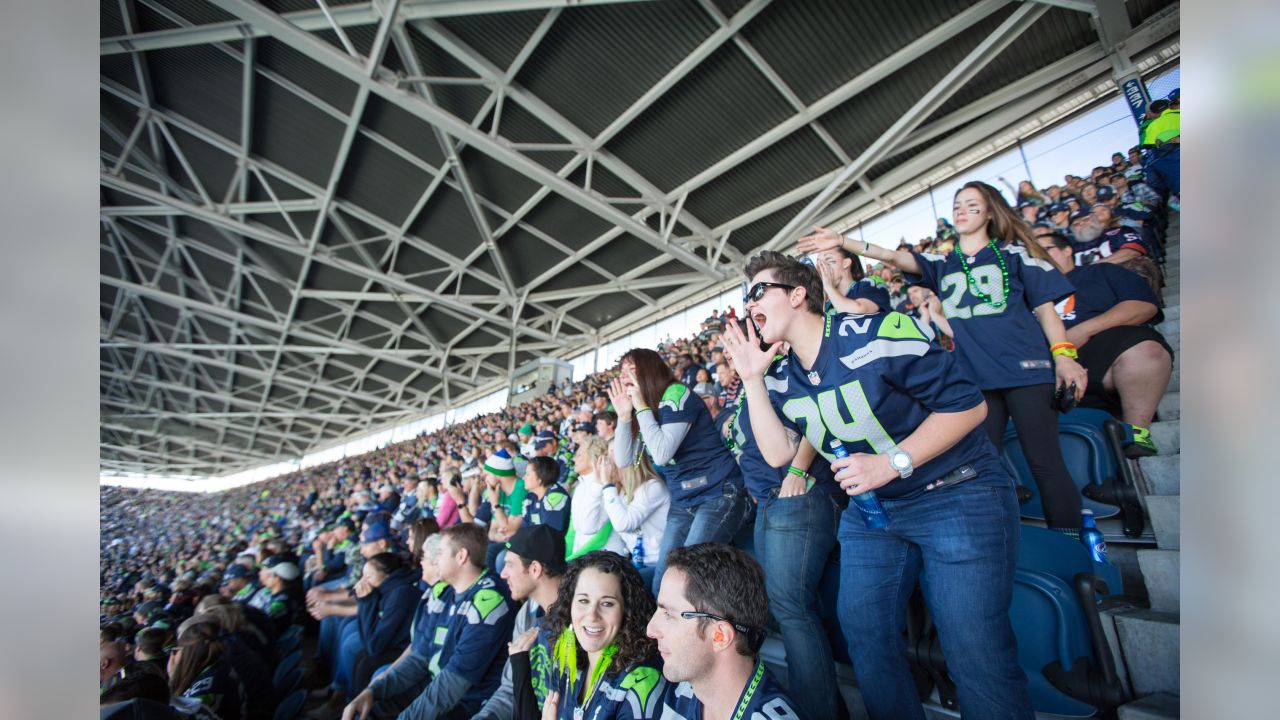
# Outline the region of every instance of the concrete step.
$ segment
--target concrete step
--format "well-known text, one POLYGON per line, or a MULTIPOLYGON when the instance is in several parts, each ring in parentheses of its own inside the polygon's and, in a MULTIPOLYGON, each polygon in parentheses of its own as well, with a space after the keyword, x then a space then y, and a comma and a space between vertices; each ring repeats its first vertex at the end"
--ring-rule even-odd
POLYGON ((1157 693, 1123 705, 1117 709, 1119 720, 1170 720, 1180 718, 1180 701, 1178 697, 1165 693, 1157 693))
POLYGON ((1176 614, 1180 613, 1180 550, 1145 549, 1136 551, 1137 557, 1141 570, 1144 584, 1152 610, 1176 614))
POLYGON ((1179 362, 1180 354, 1175 351, 1175 355, 1172 374, 1165 393, 1180 391, 1180 373, 1179 362))
POLYGON ((1152 438, 1162 456, 1176 455, 1180 453, 1180 420, 1154 422, 1150 428, 1152 438))
POLYGON ((1163 421, 1172 420, 1176 420, 1180 418, 1180 392, 1166 392, 1158 404, 1158 416, 1163 421))
POLYGON ((1180 495, 1149 495, 1144 498, 1148 514, 1159 549, 1180 549, 1180 495))
POLYGON ((1166 341, 1175 354, 1176 355, 1180 353, 1180 333, 1175 332, 1171 334, 1164 335, 1166 341))
POLYGON ((1166 317, 1164 321, 1156 325, 1155 329, 1167 338, 1172 335, 1176 335, 1180 333, 1180 319, 1170 319, 1166 317))
MULTIPOLYGON (((1155 456, 1140 458, 1138 462, 1143 476, 1146 482, 1146 494, 1160 496, 1173 496, 1180 495, 1180 456, 1173 454, 1163 454, 1155 456)), ((1164 448, 1157 445, 1163 453, 1164 448)))
POLYGON ((1164 321, 1166 322, 1180 320, 1180 305, 1173 305, 1171 306, 1167 306, 1163 309, 1164 321))
POLYGON ((1167 289, 1162 292, 1162 299, 1166 306, 1175 305, 1180 305, 1180 293, 1178 288, 1171 289, 1173 290, 1167 289))
POLYGON ((1109 537, 1107 544, 1107 553, 1108 561, 1120 571, 1123 588, 1110 588, 1111 594, 1120 594, 1123 589, 1123 595, 1136 601, 1145 600, 1148 596, 1141 564, 1139 560, 1139 553, 1147 549, 1140 545, 1125 544, 1109 537))
POLYGON ((1180 694, 1179 666, 1180 652, 1180 628, 1177 615, 1144 608, 1117 613, 1114 617, 1121 650, 1135 697, 1142 697, 1157 693, 1180 694))

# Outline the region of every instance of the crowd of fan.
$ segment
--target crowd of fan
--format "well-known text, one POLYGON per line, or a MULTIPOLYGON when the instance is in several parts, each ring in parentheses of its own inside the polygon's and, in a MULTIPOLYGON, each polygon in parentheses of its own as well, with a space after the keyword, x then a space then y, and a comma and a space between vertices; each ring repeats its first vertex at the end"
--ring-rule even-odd
MULTIPOLYGON (((1163 229, 1168 208, 1177 202, 1175 95, 1149 118, 1165 136, 1042 191, 1023 181, 1009 204, 989 185, 971 182, 956 196, 955 223, 939 218, 936 236, 891 252, 822 230, 800 242, 806 267, 785 259, 752 259, 746 318, 712 312, 695 337, 630 351, 613 369, 553 388, 542 398, 366 453, 217 494, 193 495, 104 487, 101 491, 101 704, 148 699, 182 717, 267 718, 298 681, 281 683, 275 669, 297 644, 298 624, 316 632, 315 652, 307 664, 315 717, 661 717, 697 717, 701 707, 774 708, 769 717, 836 717, 838 703, 828 638, 818 618, 815 585, 831 551, 850 542, 839 517, 858 484, 847 461, 833 461, 811 424, 783 422, 784 450, 749 429, 767 416, 747 407, 748 347, 772 345, 785 312, 818 311, 830 325, 868 314, 912 316, 947 370, 979 388, 988 408, 974 442, 1000 444, 1006 419, 1013 418, 1045 503, 1048 526, 1070 534, 1079 529, 1080 503, 1056 449, 1056 413, 1029 407, 1021 386, 985 376, 980 353, 1016 352, 1001 345, 1018 327, 979 325, 981 303, 961 302, 967 291, 997 310, 1018 291, 1030 310, 1049 302, 1056 313, 1024 313, 1046 361, 1021 368, 1046 374, 1049 392, 1109 410, 1128 424, 1131 457, 1157 452, 1146 431, 1169 379, 1172 351, 1152 326, 1160 321, 1163 229), (766 628, 766 596, 789 656, 786 694, 756 657, 766 628), (940 270, 971 234, 974 215, 1007 245, 985 265, 977 252, 956 258, 967 277, 940 270), (756 560, 726 544, 753 523, 756 560), (783 515, 781 499, 811 497, 800 520, 783 515), (770 288, 788 290, 791 306, 766 304, 770 288)), ((861 632, 846 628, 864 696, 875 685, 876 658, 854 650, 861 632)), ((769 393, 786 387, 774 345, 768 352, 769 393)), ((872 716, 900 716, 901 706, 867 699, 872 716)), ((822 383, 816 364, 808 381, 822 383)))

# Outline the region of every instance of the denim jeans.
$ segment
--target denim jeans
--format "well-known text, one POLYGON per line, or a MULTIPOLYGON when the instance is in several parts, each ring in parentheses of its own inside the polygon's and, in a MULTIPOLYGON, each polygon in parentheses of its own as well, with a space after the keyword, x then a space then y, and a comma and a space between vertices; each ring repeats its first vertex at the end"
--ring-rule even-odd
POLYGON ((804 707, 811 718, 836 718, 839 701, 830 642, 821 619, 818 588, 826 564, 836 544, 836 530, 843 508, 830 494, 815 489, 801 496, 778 498, 775 489, 757 509, 754 537, 755 554, 763 566, 770 610, 778 623, 786 653, 789 695, 804 707))
POLYGON ((708 542, 732 542, 745 516, 749 501, 743 489, 729 482, 721 484, 721 493, 710 497, 698 505, 686 507, 670 506, 660 549, 660 559, 655 568, 653 592, 656 598, 664 571, 668 553, 676 548, 708 542))
POLYGON ((859 687, 871 719, 925 719, 905 655, 905 606, 918 580, 934 620, 963 716, 993 720, 1033 718, 1026 678, 1017 661, 1016 643, 1009 616, 1019 531, 1018 503, 1011 479, 1005 473, 987 473, 965 483, 933 491, 921 491, 900 499, 882 499, 889 521, 885 530, 868 530, 856 512, 845 512, 837 531, 841 549, 840 619, 859 687))

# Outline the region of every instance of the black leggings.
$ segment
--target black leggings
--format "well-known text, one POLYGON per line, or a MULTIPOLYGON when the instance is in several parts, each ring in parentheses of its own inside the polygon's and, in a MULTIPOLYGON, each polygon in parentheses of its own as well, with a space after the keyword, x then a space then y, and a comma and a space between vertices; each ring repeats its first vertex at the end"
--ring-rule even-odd
POLYGON ((1055 389, 1053 383, 983 391, 988 407, 984 428, 997 450, 1001 450, 1006 423, 1011 416, 1026 459, 1039 492, 1047 525, 1052 528, 1079 529, 1081 522, 1082 499, 1066 467, 1058 437, 1058 413, 1051 405, 1055 389))

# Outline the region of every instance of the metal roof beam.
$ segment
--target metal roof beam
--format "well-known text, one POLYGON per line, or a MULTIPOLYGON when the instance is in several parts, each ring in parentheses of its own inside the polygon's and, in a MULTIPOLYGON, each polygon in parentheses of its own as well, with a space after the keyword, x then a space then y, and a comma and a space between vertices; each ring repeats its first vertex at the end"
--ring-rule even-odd
MULTIPOLYGON (((268 244, 295 254, 300 254, 303 250, 295 240, 267 227, 241 222, 206 208, 202 208, 176 199, 160 195, 154 191, 114 177, 104 176, 99 179, 103 185, 138 197, 142 199, 180 209, 187 215, 211 224, 268 244)), ((464 315, 483 318, 494 324, 505 326, 508 320, 494 313, 481 310, 467 303, 457 301, 448 295, 437 293, 411 284, 397 276, 373 271, 365 266, 317 251, 314 260, 360 277, 371 278, 387 287, 413 295, 428 297, 436 304, 449 307, 464 315)), ((548 333, 526 328, 520 332, 541 340, 553 340, 548 333)))
MULTIPOLYGON (((364 356, 415 369, 421 365, 398 356, 384 353, 379 349, 357 344, 350 341, 329 337, 283 324, 230 310, 219 306, 170 293, 162 290, 100 274, 100 280, 103 284, 179 307, 184 307, 211 316, 228 320, 235 319, 246 325, 251 325, 267 330, 280 333, 282 338, 289 334, 312 343, 326 343, 342 348, 360 350, 364 356)), ((446 372, 433 375, 469 386, 475 385, 466 376, 446 372)))
POLYGON ((702 187, 801 128, 870 88, 921 57, 933 51, 1008 4, 1009 0, 983 0, 935 27, 807 107, 801 112, 789 118, 688 180, 666 195, 672 198, 702 187))
MULTIPOLYGON (((546 291, 529 294, 529 300, 548 301, 566 300, 582 297, 593 297, 604 294, 678 285, 701 283, 706 280, 703 276, 693 273, 669 275, 653 278, 619 280, 614 282, 596 285, 579 286, 567 289, 546 291)), ((652 303, 652 299, 646 297, 647 302, 652 303)))
POLYGON ((938 107, 972 79, 977 73, 1044 15, 1048 8, 1042 5, 1024 4, 1018 8, 944 76, 910 108, 859 155, 853 163, 846 167, 767 243, 766 247, 773 249, 793 240, 795 233, 816 216, 852 182, 856 182, 866 171, 887 154, 938 107))
POLYGON ((684 248, 664 242, 656 232, 549 170, 527 156, 512 150, 502 141, 494 139, 422 97, 411 94, 391 82, 367 76, 353 60, 321 39, 310 34, 256 3, 241 3, 234 0, 209 0, 214 4, 267 31, 274 37, 347 79, 435 126, 535 181, 549 186, 567 199, 610 222, 619 225, 632 234, 713 279, 723 279, 723 274, 708 265, 695 254, 684 248))
MULTIPOLYGON (((105 55, 233 41, 267 35, 264 30, 242 21, 229 21, 188 27, 130 34, 101 39, 100 54, 105 55)), ((613 4, 621 2, 640 2, 645 0, 406 0, 400 13, 407 18, 416 19, 474 15, 547 9, 574 6, 613 4)), ((373 24, 381 19, 376 3, 368 2, 337 6, 331 9, 334 24, 343 27, 373 24)), ((305 30, 316 31, 330 29, 330 22, 322 10, 305 10, 283 14, 284 18, 305 30)))

